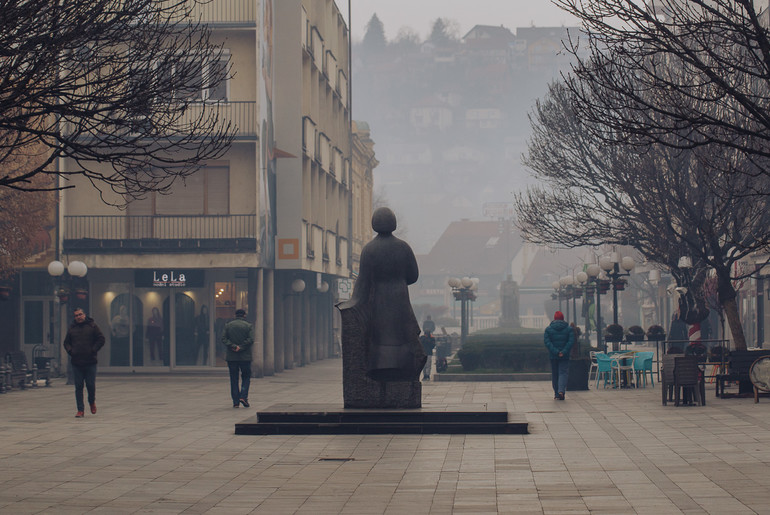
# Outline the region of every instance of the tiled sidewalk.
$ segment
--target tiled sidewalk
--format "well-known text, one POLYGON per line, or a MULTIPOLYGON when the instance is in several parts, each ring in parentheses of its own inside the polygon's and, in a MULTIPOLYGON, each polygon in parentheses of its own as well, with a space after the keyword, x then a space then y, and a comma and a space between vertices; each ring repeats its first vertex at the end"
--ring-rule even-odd
POLYGON ((717 514, 770 513, 770 399, 755 404, 751 398, 717 399, 708 389, 706 407, 661 407, 659 387, 640 390, 570 392, 565 402, 553 401, 548 382, 426 383, 423 404, 505 402, 511 411, 524 413, 530 423, 530 435, 234 436, 234 424, 275 403, 325 403, 342 401, 341 360, 333 359, 252 382, 251 409, 232 409, 226 370, 219 376, 98 376, 97 383, 98 414, 76 420, 73 388, 56 379, 52 387, 0 395, 0 513, 104 514, 139 513, 306 513, 311 514, 448 513, 652 513, 712 513, 717 514))

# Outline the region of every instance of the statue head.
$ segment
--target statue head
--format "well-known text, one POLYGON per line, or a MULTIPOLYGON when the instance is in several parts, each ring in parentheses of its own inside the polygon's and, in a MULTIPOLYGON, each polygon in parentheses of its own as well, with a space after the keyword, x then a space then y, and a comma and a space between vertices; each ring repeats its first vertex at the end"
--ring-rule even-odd
POLYGON ((386 207, 376 209, 372 217, 372 229, 379 234, 389 234, 396 230, 397 224, 395 215, 392 210, 386 207))

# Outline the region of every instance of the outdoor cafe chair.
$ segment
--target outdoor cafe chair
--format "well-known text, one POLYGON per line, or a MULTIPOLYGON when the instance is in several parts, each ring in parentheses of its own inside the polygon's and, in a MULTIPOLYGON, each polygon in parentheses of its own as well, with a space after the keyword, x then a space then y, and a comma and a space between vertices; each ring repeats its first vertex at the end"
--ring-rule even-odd
POLYGON ((638 387, 641 383, 646 388, 647 378, 647 374, 649 371, 650 381, 651 384, 654 388, 653 373, 653 364, 654 352, 648 351, 638 352, 637 353, 634 360, 634 371, 636 375, 637 383, 636 383, 638 387))
POLYGON ((597 370, 598 368, 597 356, 596 358, 597 352, 595 351, 590 351, 590 355, 591 365, 590 365, 588 377, 588 378, 590 382, 592 373, 596 372, 598 374, 597 370))
POLYGON ((637 353, 633 351, 610 356, 613 360, 613 367, 616 371, 618 382, 618 386, 628 385, 634 373, 634 365, 637 353))
POLYGON ((596 379, 596 387, 598 390, 599 382, 602 378, 604 381, 603 385, 606 387, 607 383, 613 383, 613 365, 614 359, 611 357, 603 353, 594 353, 597 362, 596 379))

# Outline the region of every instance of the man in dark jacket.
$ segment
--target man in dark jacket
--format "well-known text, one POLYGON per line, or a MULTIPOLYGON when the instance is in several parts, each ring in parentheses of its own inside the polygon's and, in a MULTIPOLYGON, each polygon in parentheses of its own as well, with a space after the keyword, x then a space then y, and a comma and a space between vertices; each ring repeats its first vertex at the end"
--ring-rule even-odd
POLYGON ((105 337, 92 318, 88 318, 82 308, 75 308, 74 313, 74 320, 67 333, 63 345, 71 360, 75 386, 75 393, 77 408, 76 418, 82 418, 84 414, 83 386, 86 386, 91 413, 96 415, 97 409, 95 402, 95 382, 97 363, 97 353, 103 346, 105 342, 105 337))
POLYGON ((570 351, 575 342, 575 332, 564 320, 564 314, 560 311, 556 311, 554 315, 554 319, 544 332, 544 342, 550 354, 552 370, 552 382, 554 393, 554 399, 560 400, 564 400, 568 377, 570 351))
POLYGON ((255 338, 255 334, 253 326, 245 320, 246 312, 239 308, 235 313, 236 318, 226 324, 221 341, 227 347, 226 360, 228 364, 233 408, 239 408, 239 403, 249 408, 248 395, 250 385, 252 354, 252 348, 255 338), (239 372, 241 376, 241 386, 239 386, 239 372))

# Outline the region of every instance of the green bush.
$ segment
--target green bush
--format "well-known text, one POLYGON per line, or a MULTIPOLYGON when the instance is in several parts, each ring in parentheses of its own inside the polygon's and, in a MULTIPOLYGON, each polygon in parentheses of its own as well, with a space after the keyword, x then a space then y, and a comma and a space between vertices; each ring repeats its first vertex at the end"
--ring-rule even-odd
POLYGON ((465 345, 458 351, 457 356, 466 372, 478 369, 495 370, 510 372, 545 372, 550 370, 549 355, 544 345, 542 332, 534 333, 520 334, 475 334, 467 338, 465 345))

